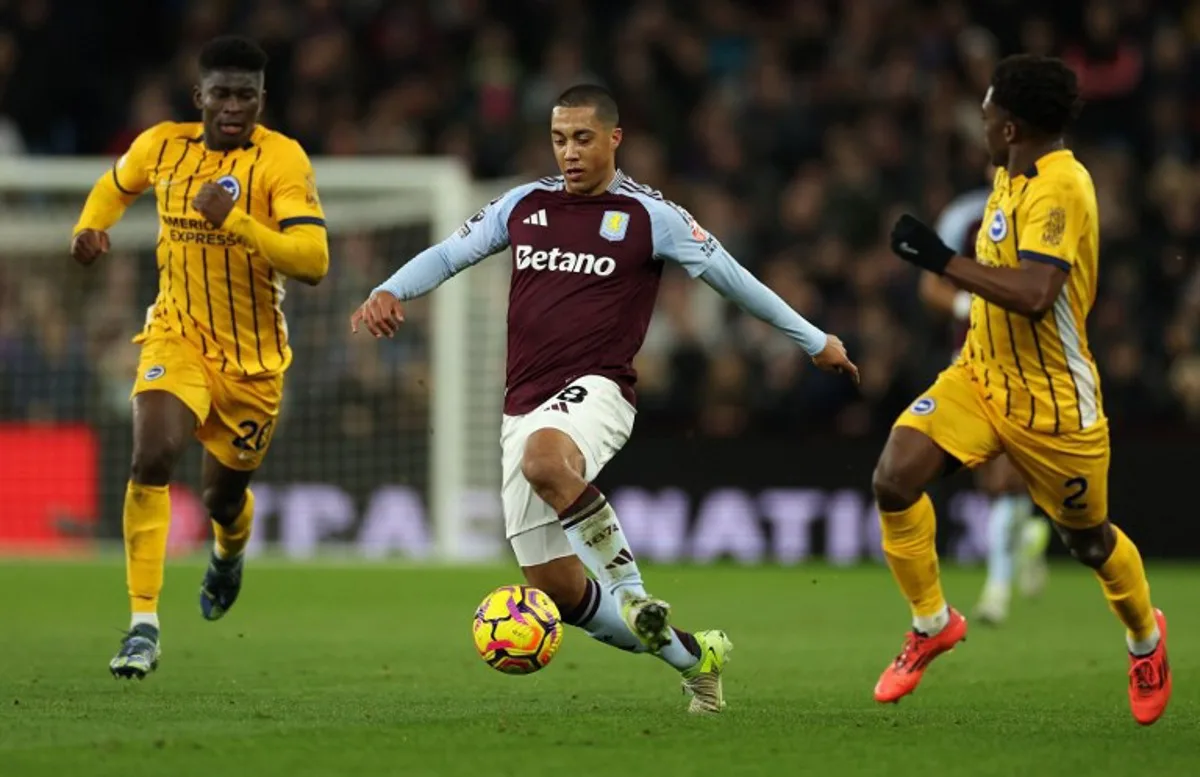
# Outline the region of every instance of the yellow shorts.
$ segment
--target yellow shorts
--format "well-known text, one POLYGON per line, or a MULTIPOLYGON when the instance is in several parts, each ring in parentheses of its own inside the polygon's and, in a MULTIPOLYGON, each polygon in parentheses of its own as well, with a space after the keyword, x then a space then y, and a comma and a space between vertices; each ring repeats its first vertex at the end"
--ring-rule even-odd
POLYGON ((1071 528, 1085 528, 1097 525, 1108 518, 1107 479, 1110 461, 1109 433, 1106 421, 1086 430, 1055 435, 1034 432, 1005 418, 1002 409, 985 399, 968 365, 958 362, 942 372, 931 388, 913 403, 896 421, 896 425, 916 429, 931 438, 938 446, 970 468, 974 468, 1005 452, 1027 484, 1033 501, 1058 523, 1071 528))
POLYGON ((281 403, 283 374, 246 378, 229 375, 205 358, 195 346, 176 333, 154 330, 135 339, 142 344, 137 375, 131 397, 147 391, 164 391, 180 399, 197 417, 196 437, 210 454, 226 467, 237 470, 253 470, 259 467, 269 446, 281 403))

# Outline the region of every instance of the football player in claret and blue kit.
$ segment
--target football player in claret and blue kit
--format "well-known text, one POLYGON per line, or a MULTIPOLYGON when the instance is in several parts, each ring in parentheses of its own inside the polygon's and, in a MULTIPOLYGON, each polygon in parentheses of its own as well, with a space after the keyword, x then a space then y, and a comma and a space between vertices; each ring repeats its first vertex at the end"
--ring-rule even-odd
POLYGON ((652 316, 664 262, 673 262, 752 314, 785 332, 821 368, 858 378, 840 340, 810 324, 745 269, 687 211, 625 175, 615 164, 622 137, 616 104, 602 87, 582 85, 563 92, 551 114, 550 137, 561 174, 518 186, 487 205, 450 237, 411 259, 375 290, 351 318, 356 332, 361 324, 377 337, 393 335, 403 320, 403 302, 426 294, 453 275, 509 246, 512 266, 508 319, 507 372, 502 428, 502 503, 507 536, 528 583, 548 593, 568 623, 617 648, 655 655, 679 671, 693 712, 714 713, 724 709, 721 675, 731 650, 729 638, 720 629, 691 633, 671 626, 668 603, 649 594, 614 509, 591 481, 628 440, 634 424, 636 375, 632 366, 652 316))

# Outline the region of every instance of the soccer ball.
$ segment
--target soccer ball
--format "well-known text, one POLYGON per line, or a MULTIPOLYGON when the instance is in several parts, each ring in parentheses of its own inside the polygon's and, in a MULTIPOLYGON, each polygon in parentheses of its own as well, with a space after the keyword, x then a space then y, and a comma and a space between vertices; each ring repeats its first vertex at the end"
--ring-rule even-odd
POLYGON ((558 609, 548 595, 539 589, 523 585, 509 585, 498 588, 487 595, 476 610, 473 623, 473 635, 476 648, 482 659, 494 669, 509 674, 530 674, 544 668, 551 660, 561 645, 564 630, 558 609))

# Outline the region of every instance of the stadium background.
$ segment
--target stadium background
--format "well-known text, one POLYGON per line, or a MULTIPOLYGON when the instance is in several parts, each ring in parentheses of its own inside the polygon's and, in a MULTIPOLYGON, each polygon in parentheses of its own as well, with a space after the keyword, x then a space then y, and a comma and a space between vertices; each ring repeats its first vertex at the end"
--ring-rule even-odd
MULTIPOLYGON (((617 93, 627 138, 619 160, 626 171, 688 207, 739 258, 806 316, 842 336, 864 373, 861 391, 813 370, 790 344, 676 272, 665 274, 657 316, 639 361, 641 403, 634 440, 601 477, 642 556, 658 560, 798 561, 816 554, 851 562, 878 552, 868 490, 871 467, 891 420, 944 365, 950 347, 947 326, 921 309, 914 273, 886 250, 886 228, 904 208, 932 219, 955 194, 984 184, 978 106, 996 57, 1018 50, 1062 53, 1080 73, 1088 105, 1071 141, 1096 177, 1103 221, 1103 273, 1090 328, 1114 435, 1113 509, 1149 555, 1189 555, 1197 545, 1194 523, 1175 520, 1163 494, 1178 495, 1192 475, 1200 416, 1200 180, 1196 150, 1200 116, 1200 3, 1130 2, 659 2, 305 1, 83 2, 12 0, 0 3, 0 157, 118 155, 140 129, 167 118, 189 119, 196 48, 215 33, 253 34, 269 51, 267 124, 297 137, 315 158, 447 155, 465 161, 482 190, 553 171, 545 114, 558 91, 581 80, 606 83, 617 93)), ((286 413, 260 478, 261 538, 298 557, 341 546, 365 556, 423 557, 432 552, 426 505, 430 440, 429 304, 414 305, 402 338, 382 346, 349 336, 346 318, 374 284, 437 236, 421 225, 335 235, 331 274, 318 289, 291 287, 287 309, 297 359, 288 376, 286 413)), ((120 503, 130 451, 128 392, 138 351, 130 342, 157 287, 150 256, 120 250, 85 272, 66 255, 71 223, 63 221, 60 254, 0 249, 0 540, 12 552, 79 550, 120 536, 120 503)), ((948 530, 940 539, 952 557, 971 561, 981 553, 986 502, 961 478, 941 493, 948 530)), ((172 543, 180 553, 198 548, 207 530, 196 496, 197 450, 179 470, 172 543)), ((497 519, 476 527, 472 555, 502 555, 497 519)), ((7 195, 0 208, 37 209, 38 197, 7 195)))

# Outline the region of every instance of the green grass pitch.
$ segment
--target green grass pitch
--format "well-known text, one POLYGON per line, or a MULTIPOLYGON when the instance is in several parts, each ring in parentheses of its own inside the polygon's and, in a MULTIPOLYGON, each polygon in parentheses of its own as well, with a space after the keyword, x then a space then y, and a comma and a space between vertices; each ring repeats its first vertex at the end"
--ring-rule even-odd
MULTIPOLYGON (((967 644, 935 663, 918 693, 897 706, 879 706, 870 697, 875 678, 900 645, 907 612, 885 569, 654 567, 645 570, 654 591, 674 602, 678 624, 688 628, 724 627, 736 645, 726 682, 729 711, 719 718, 689 718, 673 671, 652 658, 615 652, 570 629, 555 662, 537 676, 509 678, 487 668, 474 654, 469 632, 473 608, 492 586, 516 581, 516 569, 251 564, 239 605, 219 624, 201 621, 195 597, 201 566, 172 562, 163 603, 164 657, 158 672, 142 683, 114 681, 106 669, 125 621, 122 568, 116 563, 5 563, 0 565, 4 620, 0 642, 0 774, 24 777, 162 774, 170 777, 248 775, 422 775, 487 777, 595 774, 699 775, 966 776, 1104 775, 1169 777, 1200 773, 1200 624, 1195 613, 1200 568, 1150 565, 1154 597, 1170 618, 1175 697, 1164 719, 1152 728, 1138 728, 1128 712, 1122 634, 1090 573, 1067 565, 1055 566, 1047 595, 1035 602, 1016 601, 1011 622, 1000 631, 973 625, 967 644)), ((945 584, 952 601, 969 608, 982 578, 979 570, 948 569, 945 584)))

